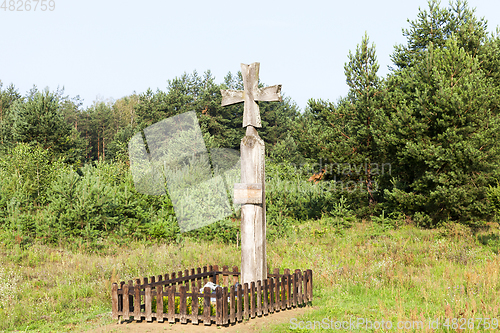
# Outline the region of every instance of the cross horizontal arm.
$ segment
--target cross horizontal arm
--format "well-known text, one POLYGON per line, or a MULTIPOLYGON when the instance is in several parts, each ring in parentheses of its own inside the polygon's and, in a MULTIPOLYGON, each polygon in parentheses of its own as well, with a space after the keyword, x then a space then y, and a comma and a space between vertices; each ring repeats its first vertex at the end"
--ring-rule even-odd
POLYGON ((256 62, 249 65, 241 64, 241 71, 243 82, 244 90, 221 90, 222 98, 221 105, 224 106, 244 102, 243 121, 243 127, 251 126, 256 127, 262 127, 261 122, 259 106, 257 102, 263 101, 270 102, 282 102, 281 91, 281 85, 275 85, 270 87, 260 88, 258 87, 260 63, 256 62))
POLYGON ((259 89, 255 92, 254 93, 255 95, 254 100, 257 101, 279 102, 282 102, 282 97, 280 93, 281 91, 281 85, 273 85, 275 86, 271 86, 259 89))
POLYGON ((225 106, 242 102, 244 101, 244 91, 240 90, 221 90, 222 97, 222 101, 221 106, 225 106))

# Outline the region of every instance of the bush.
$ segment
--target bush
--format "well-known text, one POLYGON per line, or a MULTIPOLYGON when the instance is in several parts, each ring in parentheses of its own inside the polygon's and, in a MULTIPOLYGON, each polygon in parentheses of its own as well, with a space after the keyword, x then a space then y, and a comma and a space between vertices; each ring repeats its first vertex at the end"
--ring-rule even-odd
POLYGON ((500 183, 497 182, 497 185, 494 187, 490 186, 487 192, 487 197, 491 208, 494 212, 495 216, 496 219, 500 218, 500 183))
POLYGON ((140 237, 168 235, 167 230, 163 233, 158 230, 158 226, 169 222, 159 222, 160 218, 170 221, 168 216, 173 214, 167 197, 149 197, 135 191, 130 174, 121 165, 101 161, 93 165, 88 164, 77 172, 73 171, 67 173, 63 173, 51 184, 48 209, 55 217, 55 222, 61 233, 65 235, 82 236, 93 239, 107 233, 117 231, 121 234, 135 235, 140 237), (150 224, 153 223, 153 228, 150 233, 150 224))
POLYGON ((6 154, 0 158, 0 208, 6 209, 6 203, 13 199, 20 202, 24 208, 33 205, 34 206, 47 203, 46 191, 59 172, 63 172, 69 169, 60 159, 54 160, 49 150, 43 149, 40 145, 23 143, 19 143, 13 148, 8 150, 6 154))
MULTIPOLYGON (((334 205, 340 197, 340 192, 332 190, 331 182, 319 182, 315 184, 307 181, 307 178, 301 173, 301 169, 297 169, 293 164, 287 163, 276 164, 270 163, 266 166, 266 194, 267 220, 270 221, 274 219, 279 220, 287 217, 298 220, 305 220, 313 218, 321 218, 322 214, 333 209, 334 205)), ((268 222, 272 225, 274 222, 268 222)))

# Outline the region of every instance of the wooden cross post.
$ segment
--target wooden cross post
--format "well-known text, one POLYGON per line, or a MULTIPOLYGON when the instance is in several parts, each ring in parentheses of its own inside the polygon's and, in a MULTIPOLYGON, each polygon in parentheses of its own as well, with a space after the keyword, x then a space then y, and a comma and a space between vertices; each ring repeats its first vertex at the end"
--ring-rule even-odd
POLYGON ((257 133, 256 128, 261 126, 260 112, 257 101, 283 101, 280 94, 281 84, 264 88, 258 88, 259 69, 260 63, 253 63, 249 65, 241 64, 241 69, 243 80, 244 90, 221 90, 223 106, 244 102, 243 125, 246 129, 246 135, 241 142, 241 183, 234 185, 234 202, 241 205, 241 284, 267 280, 266 245, 266 216, 265 193, 265 151, 264 142, 257 133))

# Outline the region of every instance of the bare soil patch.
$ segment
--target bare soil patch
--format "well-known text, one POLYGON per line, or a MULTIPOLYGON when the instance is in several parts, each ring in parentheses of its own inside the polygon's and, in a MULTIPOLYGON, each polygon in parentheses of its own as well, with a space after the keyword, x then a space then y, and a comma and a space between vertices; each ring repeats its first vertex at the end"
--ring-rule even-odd
POLYGON ((313 310, 315 308, 306 306, 306 307, 297 308, 273 313, 266 316, 258 317, 232 325, 220 327, 214 324, 210 326, 204 326, 203 324, 195 325, 190 323, 186 324, 181 324, 177 322, 176 324, 171 324, 167 322, 159 323, 155 321, 151 322, 141 321, 142 322, 130 321, 122 321, 118 323, 102 326, 86 332, 91 333, 124 332, 144 333, 147 332, 185 332, 189 333, 202 332, 226 332, 230 333, 235 332, 245 333, 254 332, 265 332, 269 326, 284 323, 288 323, 292 318, 296 318, 313 310))

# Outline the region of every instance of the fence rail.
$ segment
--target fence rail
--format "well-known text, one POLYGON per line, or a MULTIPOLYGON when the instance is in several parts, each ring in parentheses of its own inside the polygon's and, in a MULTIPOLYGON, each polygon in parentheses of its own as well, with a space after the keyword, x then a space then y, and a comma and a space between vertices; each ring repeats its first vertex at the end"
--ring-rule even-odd
POLYGON ((145 320, 151 322, 154 318, 159 322, 167 321, 171 323, 177 322, 210 325, 214 323, 218 325, 240 322, 244 319, 253 318, 307 304, 312 302, 312 269, 302 271, 298 269, 291 273, 289 269, 284 269, 283 274, 279 274, 279 269, 274 269, 272 274, 268 272, 266 280, 240 284, 239 279, 240 273, 236 265, 231 272, 227 266, 223 266, 222 272, 218 270, 218 265, 182 271, 175 273, 143 278, 141 284, 141 279, 136 279, 135 284, 131 281, 112 284, 112 317, 117 320, 121 317, 125 320, 132 318, 137 321, 145 320), (214 292, 208 287, 204 288, 202 293, 198 292, 208 281, 219 285, 214 292))

